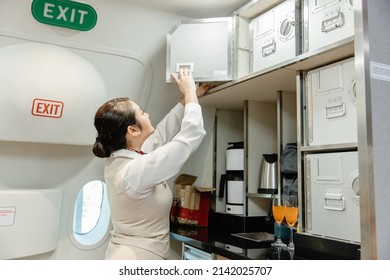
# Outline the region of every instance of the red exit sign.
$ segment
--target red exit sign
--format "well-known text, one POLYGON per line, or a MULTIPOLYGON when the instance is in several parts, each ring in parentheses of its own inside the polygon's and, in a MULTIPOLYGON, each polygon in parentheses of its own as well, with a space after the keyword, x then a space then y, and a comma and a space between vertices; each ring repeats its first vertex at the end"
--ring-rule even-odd
POLYGON ((59 101, 40 99, 37 98, 33 100, 32 109, 32 115, 37 116, 55 118, 61 118, 63 111, 64 106, 63 102, 59 101))

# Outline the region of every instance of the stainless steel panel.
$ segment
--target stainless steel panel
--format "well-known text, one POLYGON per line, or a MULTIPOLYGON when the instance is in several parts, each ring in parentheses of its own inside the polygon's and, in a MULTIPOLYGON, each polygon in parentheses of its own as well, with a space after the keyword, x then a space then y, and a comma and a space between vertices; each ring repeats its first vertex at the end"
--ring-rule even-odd
POLYGON ((234 233, 231 235, 238 237, 245 239, 246 239, 257 242, 261 242, 274 241, 274 234, 273 234, 266 232, 249 232, 245 233, 234 233))
POLYGON ((390 36, 388 29, 390 22, 388 15, 390 0, 378 0, 372 1, 366 0, 354 1, 355 8, 356 34, 355 47, 357 62, 356 72, 358 77, 358 85, 359 93, 358 104, 359 120, 358 127, 359 143, 358 147, 359 153, 359 165, 361 189, 361 206, 362 236, 361 253, 362 259, 377 259, 381 260, 390 259, 390 241, 388 237, 390 230, 389 207, 390 190, 389 185, 389 172, 390 154, 388 137, 390 126, 389 96, 390 86, 386 69, 390 64, 390 59, 387 47, 390 42, 390 36), (374 67, 375 63, 380 63, 388 66, 381 69, 383 74, 378 78, 378 73, 374 67))
POLYGON ((171 73, 178 72, 179 68, 184 67, 191 67, 195 81, 200 82, 205 81, 209 82, 218 81, 229 81, 233 79, 233 19, 232 17, 224 17, 222 18, 217 18, 190 20, 183 20, 171 30, 167 36, 167 54, 166 77, 166 82, 173 82, 170 76, 171 73))

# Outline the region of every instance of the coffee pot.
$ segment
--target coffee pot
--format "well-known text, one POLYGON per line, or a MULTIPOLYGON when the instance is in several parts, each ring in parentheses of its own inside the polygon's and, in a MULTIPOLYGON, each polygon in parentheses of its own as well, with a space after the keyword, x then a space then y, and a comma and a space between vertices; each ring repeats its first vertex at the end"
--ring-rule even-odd
POLYGON ((262 157, 261 165, 260 170, 260 182, 258 190, 258 193, 264 193, 271 194, 277 191, 277 165, 278 157, 276 153, 272 153, 274 154, 263 154, 262 157))
POLYGON ((221 175, 221 182, 222 188, 226 188, 226 207, 225 212, 229 214, 235 214, 240 215, 244 214, 244 200, 245 196, 244 173, 244 151, 243 142, 229 142, 228 144, 229 146, 226 151, 226 174, 221 175))

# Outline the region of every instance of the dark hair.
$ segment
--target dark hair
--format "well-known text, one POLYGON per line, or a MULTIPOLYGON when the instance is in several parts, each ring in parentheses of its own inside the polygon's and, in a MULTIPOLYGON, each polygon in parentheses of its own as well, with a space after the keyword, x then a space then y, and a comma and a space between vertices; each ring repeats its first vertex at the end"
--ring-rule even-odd
POLYGON ((128 126, 134 125, 140 127, 134 110, 128 97, 121 97, 110 100, 100 106, 95 115, 94 124, 98 134, 92 150, 95 156, 102 158, 110 157, 111 153, 117 150, 126 148, 126 135, 128 126))

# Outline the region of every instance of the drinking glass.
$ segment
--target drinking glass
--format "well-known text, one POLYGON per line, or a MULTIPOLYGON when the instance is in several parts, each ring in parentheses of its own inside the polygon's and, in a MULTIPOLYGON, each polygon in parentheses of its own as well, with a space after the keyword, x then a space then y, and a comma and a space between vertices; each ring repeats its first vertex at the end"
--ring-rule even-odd
POLYGON ((287 245, 282 242, 280 235, 280 232, 281 224, 284 219, 285 215, 285 206, 282 199, 281 198, 277 196, 273 196, 272 201, 272 211, 274 219, 277 224, 278 229, 277 238, 275 242, 271 244, 271 246, 276 247, 283 247, 287 245))
POLYGON ((275 259, 279 260, 281 259, 281 255, 282 253, 283 247, 280 247, 277 246, 273 247, 273 249, 272 253, 273 253, 272 257, 274 257, 271 259, 275 259))
POLYGON ((287 247, 287 250, 291 251, 295 251, 295 246, 293 242, 293 228, 297 221, 298 215, 298 195, 296 194, 291 194, 289 195, 285 195, 284 198, 286 209, 285 215, 286 221, 290 229, 290 239, 289 243, 287 247))

